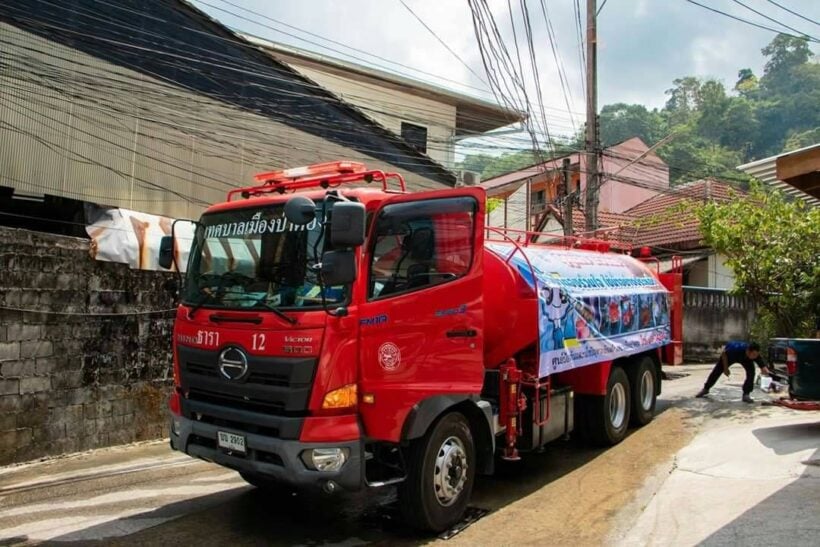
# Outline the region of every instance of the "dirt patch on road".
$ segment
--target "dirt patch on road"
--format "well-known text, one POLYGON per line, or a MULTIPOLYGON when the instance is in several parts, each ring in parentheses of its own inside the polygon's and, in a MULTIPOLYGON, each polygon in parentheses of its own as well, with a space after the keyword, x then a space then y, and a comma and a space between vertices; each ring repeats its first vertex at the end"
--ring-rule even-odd
MULTIPOLYGON (((661 466, 668 463, 678 451, 694 437, 695 427, 689 423, 687 412, 674 407, 662 413, 649 425, 637 430, 618 446, 602 451, 589 451, 589 459, 571 470, 561 469, 560 452, 543 458, 539 455, 532 456, 534 463, 522 462, 525 466, 554 463, 555 472, 532 469, 533 479, 528 483, 526 474, 519 471, 513 479, 524 482, 523 488, 532 491, 517 499, 508 501, 495 499, 488 493, 486 500, 476 499, 476 505, 495 505, 500 502, 504 506, 492 507, 494 512, 449 541, 448 545, 548 544, 553 545, 586 545, 601 544, 611 532, 622 509, 635 501, 645 482, 661 466)), ((492 485, 485 484, 478 490, 492 490, 492 485)))

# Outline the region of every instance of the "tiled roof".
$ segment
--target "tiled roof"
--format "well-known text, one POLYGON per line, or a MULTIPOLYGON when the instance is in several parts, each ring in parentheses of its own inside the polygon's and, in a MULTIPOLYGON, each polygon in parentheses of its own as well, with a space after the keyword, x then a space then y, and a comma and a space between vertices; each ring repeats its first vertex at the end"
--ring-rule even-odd
MULTIPOLYGON (((632 239, 635 231, 632 225, 634 218, 630 216, 623 214, 600 211, 598 215, 599 227, 599 232, 595 237, 599 239, 611 241, 613 245, 626 249, 633 247, 632 239)), ((586 216, 583 210, 574 207, 572 214, 573 218, 573 230, 576 235, 587 236, 584 232, 586 216)), ((549 212, 563 224, 563 220, 562 212, 553 206, 549 206, 549 212)))
POLYGON ((634 219, 634 241, 636 246, 696 246, 702 239, 699 227, 699 222, 690 208, 679 207, 687 201, 728 201, 735 195, 742 192, 728 184, 711 179, 706 179, 693 182, 676 188, 674 193, 660 194, 630 209, 625 213, 634 219))
MULTIPOLYGON (((699 222, 691 210, 680 206, 687 201, 727 201, 742 191, 726 183, 711 179, 697 181, 678 187, 674 191, 658 195, 622 213, 598 212, 599 229, 603 230, 597 237, 619 243, 623 247, 659 246, 664 247, 698 247, 702 237, 699 228, 699 222), (618 228, 615 230, 605 230, 608 228, 618 228)), ((584 211, 576 208, 573 212, 573 230, 578 234, 582 234, 585 221, 584 211)), ((551 206, 550 213, 563 223, 561 211, 551 206)))

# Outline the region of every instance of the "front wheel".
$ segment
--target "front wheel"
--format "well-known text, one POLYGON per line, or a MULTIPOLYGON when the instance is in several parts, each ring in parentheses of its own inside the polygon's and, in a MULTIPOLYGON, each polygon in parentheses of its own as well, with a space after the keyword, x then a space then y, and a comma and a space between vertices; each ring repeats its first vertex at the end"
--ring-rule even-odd
POLYGON ((470 498, 474 482, 476 464, 473 438, 466 419, 461 413, 453 412, 444 416, 420 439, 413 441, 408 451, 408 478, 399 486, 399 498, 403 516, 408 524, 419 529, 440 532, 452 527, 462 518, 470 498))
POLYGON ((625 438, 629 424, 631 407, 630 398, 630 384, 626 373, 621 367, 612 366, 605 396, 590 397, 587 401, 585 410, 586 432, 588 438, 593 444, 601 446, 608 446, 617 444, 625 438))

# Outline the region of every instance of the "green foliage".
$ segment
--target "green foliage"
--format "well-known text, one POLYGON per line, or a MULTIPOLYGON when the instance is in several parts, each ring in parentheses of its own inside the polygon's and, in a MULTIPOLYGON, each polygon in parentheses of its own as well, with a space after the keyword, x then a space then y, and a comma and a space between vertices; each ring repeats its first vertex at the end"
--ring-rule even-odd
POLYGON ((500 198, 489 197, 488 199, 487 197, 486 211, 488 214, 495 210, 498 207, 503 204, 504 200, 500 198))
POLYGON ((636 136, 640 137, 646 143, 655 143, 666 135, 668 128, 664 119, 657 109, 650 111, 642 105, 631 105, 623 103, 609 104, 602 108, 600 115, 600 122, 601 140, 604 146, 609 146, 636 136))
MULTIPOLYGON (((670 134, 674 134, 673 139, 657 149, 656 153, 669 164, 672 185, 709 176, 744 183, 749 178, 735 170, 737 165, 760 158, 816 143, 820 133, 820 63, 816 62, 806 40, 779 34, 761 51, 767 59, 763 76, 759 78, 748 68, 739 69, 737 81, 729 93, 722 82, 689 76, 676 79, 666 92, 667 100, 663 108, 650 110, 642 105, 618 103, 604 106, 600 113, 600 132, 603 146, 609 146, 636 136, 651 146, 670 134)), ((481 172, 485 179, 535 163, 535 159, 529 150, 495 157, 487 155, 468 156, 464 162, 465 168, 481 172)), ((583 143, 583 131, 574 137, 576 146, 583 143)))
MULTIPOLYGON (((481 174, 481 179, 485 180, 530 166, 550 158, 535 154, 532 150, 521 150, 495 156, 487 154, 477 154, 465 156, 464 160, 456 164, 456 169, 473 171, 481 174)), ((574 151, 569 145, 556 145, 555 156, 559 156, 574 151)))
POLYGON ((820 208, 811 208, 801 201, 787 201, 779 192, 766 192, 755 186, 748 196, 737 196, 731 201, 719 203, 692 204, 699 221, 705 243, 727 257, 727 265, 733 270, 738 292, 751 296, 764 312, 758 328, 767 329, 783 336, 807 336, 814 326, 814 315, 820 308, 820 208))

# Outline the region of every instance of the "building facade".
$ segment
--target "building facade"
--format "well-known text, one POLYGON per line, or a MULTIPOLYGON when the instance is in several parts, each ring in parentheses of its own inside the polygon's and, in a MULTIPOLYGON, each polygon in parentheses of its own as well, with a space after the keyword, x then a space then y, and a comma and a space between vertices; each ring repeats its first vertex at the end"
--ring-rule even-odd
POLYGON ((82 224, 81 204, 87 202, 178 218, 196 218, 206 205, 223 200, 228 189, 251 184, 255 172, 341 159, 359 160, 374 168, 402 172, 413 190, 445 188, 456 183, 454 174, 365 113, 180 0, 100 2, 72 0, 57 3, 20 0, 0 11, 0 197, 1 220, 8 225, 40 229, 56 222, 82 224))
POLYGON ((523 115, 484 100, 425 83, 415 79, 348 61, 338 59, 248 35, 242 35, 252 43, 257 44, 274 57, 361 110, 367 115, 405 140, 413 147, 449 169, 455 165, 455 146, 459 139, 476 136, 506 125, 521 121, 523 115))

